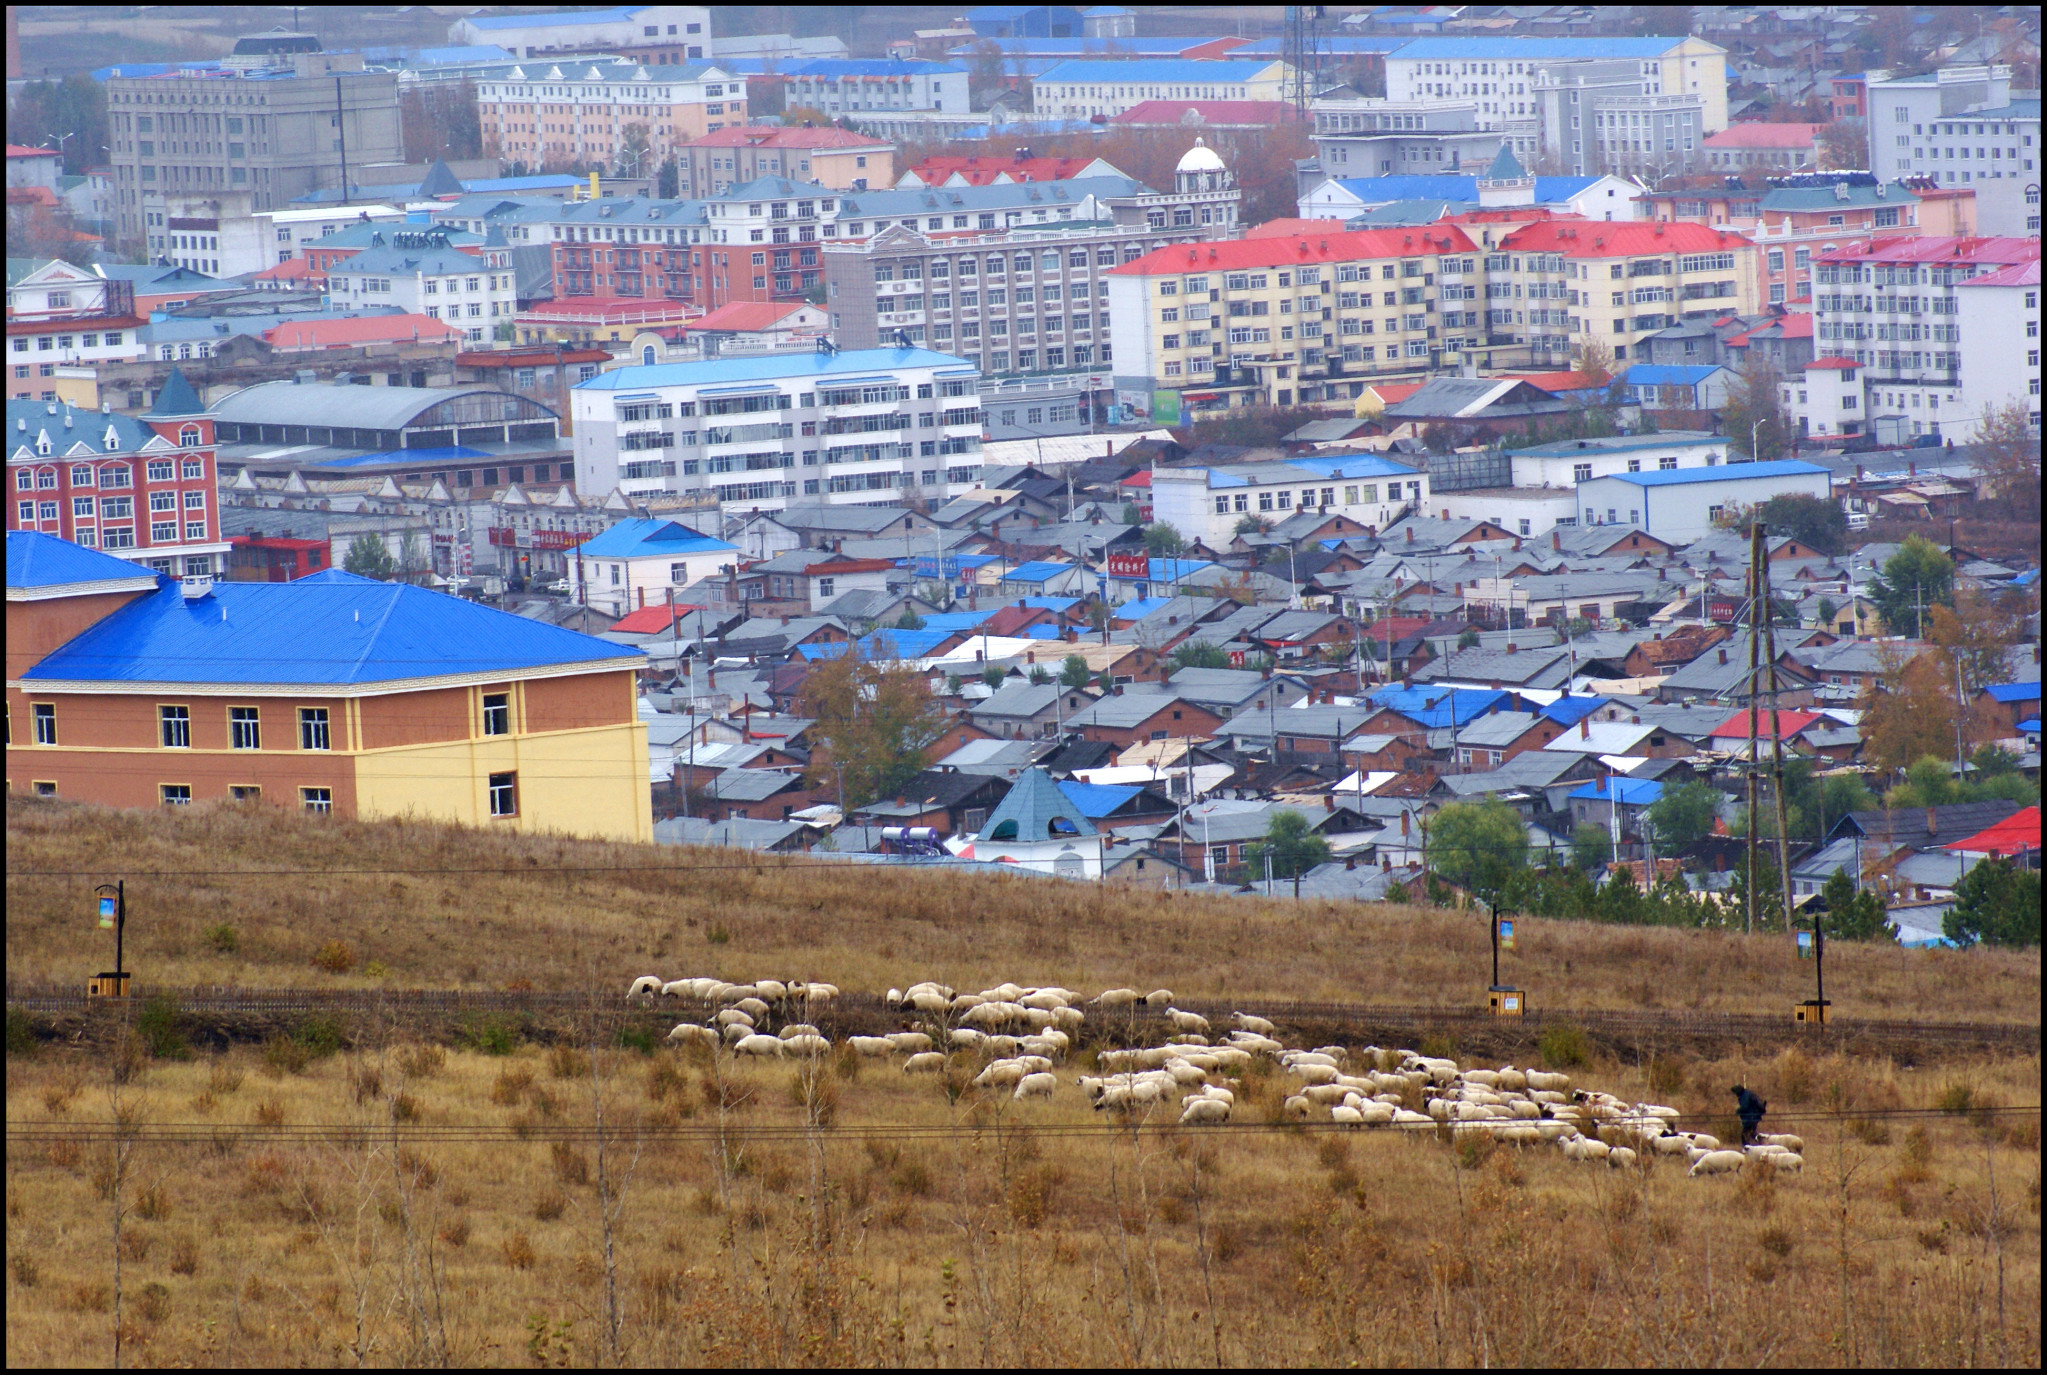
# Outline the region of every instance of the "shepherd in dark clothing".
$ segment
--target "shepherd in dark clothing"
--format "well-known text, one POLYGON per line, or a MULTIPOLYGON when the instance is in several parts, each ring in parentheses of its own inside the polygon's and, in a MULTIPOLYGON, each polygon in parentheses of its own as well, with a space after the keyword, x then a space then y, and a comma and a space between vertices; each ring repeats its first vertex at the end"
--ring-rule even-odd
POLYGON ((1742 1085, 1735 1085, 1730 1091, 1737 1099, 1737 1112, 1742 1125, 1742 1145, 1754 1143, 1761 1121, 1767 1110, 1767 1102, 1742 1085))

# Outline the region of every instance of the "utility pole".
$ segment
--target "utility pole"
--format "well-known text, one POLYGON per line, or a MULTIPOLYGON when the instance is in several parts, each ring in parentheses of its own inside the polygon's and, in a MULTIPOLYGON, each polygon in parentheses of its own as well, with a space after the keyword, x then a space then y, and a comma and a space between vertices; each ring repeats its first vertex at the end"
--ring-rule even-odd
POLYGON ((1746 817, 1745 874, 1746 908, 1744 916, 1744 933, 1751 934, 1754 928, 1756 879, 1758 720, 1757 688, 1759 677, 1760 632, 1756 623, 1756 598, 1762 542, 1762 525, 1756 523, 1751 526, 1751 562, 1749 572, 1749 608, 1748 629, 1750 638, 1746 701, 1748 710, 1746 773, 1746 817))
POLYGON ((1781 896, 1786 924, 1790 929, 1792 914, 1792 885, 1789 867, 1788 806, 1784 779, 1782 729, 1778 702, 1779 690, 1775 649, 1773 607, 1770 593, 1767 560, 1758 564, 1758 576, 1764 620, 1765 652, 1768 668, 1770 706, 1772 719, 1773 779, 1776 809, 1781 896))

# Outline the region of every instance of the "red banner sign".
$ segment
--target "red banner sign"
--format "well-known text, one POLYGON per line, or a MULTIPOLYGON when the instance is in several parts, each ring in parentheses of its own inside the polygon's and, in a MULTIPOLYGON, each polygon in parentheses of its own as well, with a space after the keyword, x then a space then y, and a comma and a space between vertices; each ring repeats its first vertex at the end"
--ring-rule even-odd
POLYGON ((551 550, 571 549, 592 537, 588 532, 553 530, 520 531, 505 527, 492 527, 489 532, 489 543, 495 546, 551 550))
POLYGON ((1150 577, 1149 556, 1143 553, 1110 553, 1107 559, 1109 576, 1145 579, 1150 577))
POLYGON ((1712 601, 1709 605, 1709 615, 1711 620, 1716 623, 1731 623, 1735 616, 1735 603, 1731 601, 1712 601))
POLYGON ((1242 668, 1245 663, 1245 652, 1241 650, 1229 650, 1227 655, 1230 668, 1242 668))

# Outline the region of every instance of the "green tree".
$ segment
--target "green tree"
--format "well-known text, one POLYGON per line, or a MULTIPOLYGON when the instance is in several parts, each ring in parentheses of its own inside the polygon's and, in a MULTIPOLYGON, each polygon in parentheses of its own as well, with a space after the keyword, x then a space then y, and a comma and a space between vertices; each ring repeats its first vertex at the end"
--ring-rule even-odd
POLYGON ((1572 834, 1572 859, 1580 870, 1589 872, 1610 861, 1612 857, 1612 836, 1606 826, 1590 822, 1577 825, 1572 834))
POLYGON ((400 572, 397 560, 393 558, 383 540, 376 535, 364 533, 356 536, 347 550, 344 561, 344 570, 352 574, 384 581, 394 579, 400 572))
MULTIPOLYGON (((1782 929, 1783 909, 1779 872, 1770 852, 1759 846, 1756 857, 1756 894, 1755 927, 1760 930, 1782 929)), ((1726 903, 1732 922, 1746 921, 1748 895, 1746 859, 1735 864, 1732 880, 1727 891, 1726 903)))
POLYGON ((1821 900, 1825 907, 1824 930, 1828 938, 1895 943, 1895 934, 1888 923, 1886 904, 1876 891, 1857 891, 1855 881, 1838 866, 1822 888, 1821 900))
POLYGON ((1722 413, 1723 431, 1733 448, 1747 453, 1759 462, 1787 456, 1789 440, 1795 429, 1783 405, 1781 376, 1767 358, 1759 355, 1748 359, 1734 372, 1722 413))
POLYGON ((805 679, 799 697, 803 714, 815 722, 811 732, 819 744, 813 751, 806 776, 814 788, 842 789, 845 808, 856 809, 880 797, 894 796, 926 766, 928 748, 945 731, 946 713, 932 697, 927 676, 912 668, 863 658, 851 647, 846 654, 817 664, 805 679))
POLYGON ((1456 643, 1459 650, 1474 648, 1480 644, 1480 634, 1476 628, 1467 626, 1460 634, 1456 643))
POLYGON ((1954 606, 1954 565, 1949 555, 1921 536, 1910 535, 1869 585, 1869 598, 1892 633, 1923 638, 1923 612, 1936 605, 1954 606))
POLYGON ((1086 687, 1090 677, 1090 670, 1086 659, 1076 654, 1066 656, 1062 662, 1060 677, 1061 684, 1069 689, 1076 690, 1086 687))
POLYGON ((1606 882, 1598 891, 1597 914, 1599 920, 1622 924, 1641 924, 1646 916, 1645 895, 1639 887, 1632 869, 1617 867, 1609 871, 1606 882))
POLYGON ((1205 640, 1188 640, 1175 647, 1168 656, 1174 670, 1192 667, 1199 668, 1226 668, 1230 667, 1227 651, 1205 640))
POLYGON ((1122 507, 1120 514, 1121 522, 1127 526, 1133 526, 1141 524, 1141 514, 1140 509, 1135 502, 1125 502, 1122 507))
POLYGON ((1448 804, 1438 811, 1429 829, 1429 857, 1432 869, 1488 904, 1502 905, 1510 886, 1527 866, 1528 838, 1525 824, 1515 810, 1494 796, 1480 801, 1448 804))
POLYGON ((1803 494, 1781 494, 1763 503, 1758 513, 1769 535, 1791 537, 1820 553, 1830 555, 1840 553, 1846 544, 1848 530, 1845 514, 1839 502, 1832 499, 1803 494))
POLYGON ((1828 597, 1822 596, 1819 600, 1816 610, 1816 618, 1821 628, 1832 629, 1835 625, 1839 610, 1835 603, 1828 597))
POLYGON ((2018 947, 2039 946, 2041 938, 2041 884, 2039 871, 2018 869, 2002 857, 1992 856, 1976 864, 1956 887, 1956 904, 1944 917, 1943 930, 1948 937, 1965 946, 1977 943, 2018 947))
POLYGON ((983 680, 989 687, 999 689, 1002 685, 1007 675, 1005 670, 999 666, 991 664, 984 668, 982 675, 983 680))
POLYGON ((1254 879, 1264 878, 1269 857, 1271 878, 1278 879, 1291 878, 1294 882, 1294 894, 1298 899, 1300 877, 1330 858, 1330 847, 1325 839, 1309 830, 1306 817, 1290 808, 1276 811, 1263 838, 1243 847, 1248 876, 1254 879))
POLYGON ((1169 558, 1179 556, 1186 549, 1186 542, 1178 530, 1169 523, 1156 522, 1143 528, 1143 539, 1147 551, 1151 556, 1169 558))
POLYGON ((1980 747, 1970 756, 1969 762, 1976 768, 1976 778, 1981 781, 2016 773, 2020 765, 2019 757, 1991 742, 1980 747))
POLYGON ((1692 780, 1674 787, 1668 787, 1648 810, 1648 818, 1659 852, 1671 854, 1689 849, 1712 832, 1722 795, 1704 781, 1692 780))
POLYGON ((1268 532, 1271 528, 1271 521, 1266 517, 1253 513, 1246 513, 1238 518, 1232 532, 1239 535, 1268 532))
POLYGON ((913 607, 906 607, 902 615, 895 624, 896 629, 907 631, 914 631, 924 628, 925 623, 922 617, 918 615, 913 607))

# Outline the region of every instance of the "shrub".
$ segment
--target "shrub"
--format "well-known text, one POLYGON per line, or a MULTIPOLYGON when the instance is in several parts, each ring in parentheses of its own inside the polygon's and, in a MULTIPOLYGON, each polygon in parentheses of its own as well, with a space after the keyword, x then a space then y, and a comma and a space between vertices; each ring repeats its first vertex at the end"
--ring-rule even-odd
POLYGON ((508 1055, 516 1051, 523 1039, 517 1028, 507 1019, 487 1016, 464 1027, 464 1037, 473 1048, 485 1054, 496 1056, 508 1055))
POLYGON ((714 923, 706 932, 706 941, 713 945, 723 945, 729 943, 731 936, 729 931, 721 924, 714 923))
POLYGON ((1545 1028, 1539 1037, 1538 1048, 1544 1062, 1554 1068, 1582 1067, 1589 1059, 1589 1041, 1581 1029, 1567 1024, 1555 1024, 1545 1028))
POLYGON ((400 1069, 407 1078, 430 1078, 441 1072, 445 1066, 446 1058, 444 1050, 436 1044, 421 1044, 400 1049, 397 1058, 400 1069))
POLYGON ((341 940, 330 940, 321 946, 313 957, 313 963, 319 968, 329 973, 338 975, 346 973, 354 967, 356 957, 350 946, 341 940))
POLYGON ((359 1105, 370 1099, 381 1097, 383 1089, 381 1071, 373 1065, 352 1061, 348 1067, 348 1080, 354 1102, 359 1105))
POLYGON ((457 1217, 443 1224, 438 1232, 439 1239, 448 1246, 459 1249, 465 1247, 471 1232, 471 1227, 467 1218, 457 1217))
POLYGON ((71 1306, 79 1312, 106 1312, 110 1302, 110 1291, 107 1285, 82 1282, 74 1285, 71 1296, 71 1306))
POLYGON ((1040 1163, 1019 1171, 1013 1180, 1009 1202, 1009 1210, 1013 1219, 1026 1228, 1035 1229, 1042 1225, 1050 1210, 1053 1191, 1064 1177, 1056 1166, 1040 1163))
POLYGON ((255 1119, 260 1124, 268 1126, 281 1125, 285 1119, 285 1111, 281 1102, 273 1098, 260 1103, 255 1112, 255 1119))
POLYGON ((1967 1114, 1975 1104, 1975 1094, 1972 1086, 1964 1083, 1950 1083, 1943 1087, 1936 1099, 1935 1106, 1939 1111, 1959 1115, 1967 1114))
POLYGON ((137 1307, 143 1318, 153 1324, 160 1324, 169 1317, 171 1309, 171 1293, 166 1285, 155 1281, 145 1284, 137 1300, 137 1307))
POLYGON ((501 1247, 506 1262, 511 1268, 523 1270, 532 1268, 538 1258, 529 1239, 525 1233, 519 1232, 502 1242, 501 1247))
POLYGON ((196 1274, 199 1266, 199 1250, 196 1240, 190 1236, 181 1236, 173 1241, 170 1269, 173 1273, 188 1276, 196 1274))
POLYGON ((551 1147, 553 1166, 558 1179, 565 1184, 581 1185, 588 1183, 588 1161, 585 1155, 566 1142, 554 1142, 551 1147))
POLYGON ((176 1000, 165 994, 156 994, 145 1000, 136 1017, 136 1034, 153 1058, 183 1060, 189 1058, 191 1053, 180 1026, 180 1013, 176 1000))
POLYGON ((497 1075, 489 1094, 491 1103, 501 1106, 516 1106, 535 1082, 532 1070, 525 1066, 508 1066, 497 1075))
POLYGON ((161 1184, 151 1184, 138 1193, 136 1201, 136 1214, 147 1221, 161 1221, 169 1218, 173 1208, 170 1198, 161 1184))
POLYGON ((9 1263, 17 1285, 23 1288, 33 1288, 40 1281, 40 1270, 38 1261, 31 1255, 19 1253, 10 1259, 9 1263))
POLYGON ((616 1043, 620 1049, 632 1049, 643 1055, 651 1055, 657 1047, 658 1041, 654 1031, 644 1026, 621 1026, 617 1032, 616 1043))
POLYGON ((122 1257, 138 1264, 146 1260, 153 1242, 153 1235, 147 1231, 138 1227, 129 1227, 121 1233, 119 1249, 122 1257))
POLYGON ((410 1094, 400 1093, 393 1098, 391 1104, 391 1112, 394 1122, 408 1122, 418 1120, 420 1112, 418 1100, 410 1094))
POLYGON ((588 1058, 581 1050, 573 1046, 557 1045, 550 1050, 548 1060, 551 1075, 557 1079, 578 1078, 588 1074, 590 1068, 588 1058))
POLYGON ((1763 1250, 1780 1258, 1788 1257, 1794 1249, 1795 1241, 1789 1230, 1781 1224, 1772 1224, 1762 1230, 1759 1236, 1759 1244, 1763 1250))
POLYGON ((27 1013, 21 1008, 9 1007, 6 1014, 6 1056, 11 1057, 32 1055, 36 1048, 36 1041, 27 1013))
POLYGON ((265 1043, 262 1059, 266 1070, 277 1076, 302 1073, 311 1061, 312 1057, 305 1047, 290 1036, 274 1036, 265 1043))
POLYGON ((210 1069, 208 1092, 217 1096, 231 1095, 237 1092, 244 1082, 244 1072, 237 1066, 223 1059, 215 1061, 210 1069))
POLYGON ((568 1200, 559 1188, 550 1187, 547 1191, 536 1198, 534 1205, 534 1216, 538 1221, 549 1222, 559 1219, 566 1210, 568 1200))
POLYGON ((342 1031, 338 1023, 332 1018, 317 1016, 305 1019, 294 1028, 291 1034, 293 1041, 304 1048, 310 1060, 322 1059, 339 1053, 343 1045, 342 1031))
POLYGON ((234 954, 239 950, 239 936, 235 927, 230 924, 222 922, 208 928, 204 937, 217 953, 234 954))
POLYGON ((1666 1098, 1675 1095, 1683 1088, 1686 1078, 1685 1064, 1680 1060, 1658 1056, 1651 1059, 1648 1069, 1648 1084, 1651 1092, 1666 1098))

